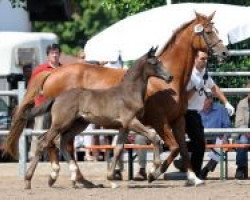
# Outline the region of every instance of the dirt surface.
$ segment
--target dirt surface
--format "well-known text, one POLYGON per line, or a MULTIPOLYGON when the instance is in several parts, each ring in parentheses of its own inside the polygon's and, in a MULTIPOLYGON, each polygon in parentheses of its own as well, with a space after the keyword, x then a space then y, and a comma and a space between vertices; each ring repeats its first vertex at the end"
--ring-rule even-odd
MULTIPOLYGON (((126 199, 145 200, 155 200, 159 199, 178 200, 218 200, 229 200, 233 199, 238 200, 250 200, 250 180, 238 181, 231 178, 230 180, 222 181, 218 179, 219 172, 217 167, 216 171, 210 176, 205 185, 197 187, 189 187, 185 186, 185 180, 164 180, 163 177, 151 184, 149 184, 145 181, 141 182, 135 181, 127 181, 126 177, 127 172, 125 168, 124 175, 125 181, 117 182, 120 186, 118 189, 110 189, 110 183, 105 180, 106 172, 106 162, 84 162, 80 163, 80 169, 84 172, 87 178, 95 183, 103 183, 107 188, 97 189, 88 189, 82 188, 72 189, 66 162, 61 165, 60 177, 52 188, 47 187, 47 175, 50 170, 50 165, 46 163, 39 164, 36 173, 32 182, 32 190, 24 190, 24 183, 22 178, 17 175, 18 169, 18 164, 14 163, 10 164, 0 164, 0 200, 7 200, 11 199, 22 200, 32 200, 41 199, 45 200, 49 199, 58 200, 72 199, 76 200, 79 199, 92 200, 96 199, 101 200, 111 199, 120 200, 126 199)), ((178 179, 177 174, 172 166, 167 175, 170 179, 178 179)), ((235 168, 231 166, 229 175, 233 176, 235 168)))

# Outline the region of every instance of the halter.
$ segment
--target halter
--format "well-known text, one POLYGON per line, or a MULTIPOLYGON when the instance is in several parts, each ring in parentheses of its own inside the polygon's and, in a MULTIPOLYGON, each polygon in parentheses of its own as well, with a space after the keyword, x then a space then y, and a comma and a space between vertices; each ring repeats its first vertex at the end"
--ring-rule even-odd
POLYGON ((212 31, 206 32, 205 29, 206 28, 205 26, 202 32, 201 31, 201 36, 202 36, 208 48, 208 55, 209 57, 211 53, 211 56, 213 52, 213 48, 218 45, 218 44, 222 42, 221 38, 220 40, 219 38, 213 45, 211 42, 211 45, 208 41, 208 35, 207 37, 208 33, 212 33, 212 31))
MULTIPOLYGON (((201 31, 197 33, 201 35, 199 36, 202 36, 208 48, 208 53, 207 51, 208 57, 208 61, 206 65, 206 67, 205 74, 203 76, 204 84, 206 84, 206 80, 207 82, 209 76, 208 75, 208 67, 209 67, 208 63, 211 58, 213 54, 213 48, 219 44, 219 43, 223 41, 222 40, 218 39, 215 43, 211 43, 210 45, 207 34, 212 32, 208 31, 210 32, 206 32, 205 29, 206 27, 203 27, 202 31, 201 31)), ((203 89, 205 88, 201 88, 198 92, 200 96, 202 96, 204 92, 207 97, 207 92, 203 89)))

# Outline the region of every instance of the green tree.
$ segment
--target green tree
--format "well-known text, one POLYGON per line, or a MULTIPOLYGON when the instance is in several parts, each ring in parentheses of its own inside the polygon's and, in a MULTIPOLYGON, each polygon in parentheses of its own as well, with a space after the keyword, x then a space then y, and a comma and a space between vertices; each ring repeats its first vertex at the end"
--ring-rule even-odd
POLYGON ((199 3, 201 2, 202 3, 204 2, 209 3, 207 2, 212 3, 220 3, 227 4, 242 5, 250 5, 250 0, 190 0, 192 1, 188 0, 172 0, 172 3, 179 3, 188 2, 199 3))
POLYGON ((137 13, 143 11, 160 6, 166 4, 166 0, 103 0, 103 5, 109 10, 114 10, 119 18, 121 19, 126 17, 137 13))
POLYGON ((74 3, 75 10, 72 16, 72 21, 60 22, 33 22, 33 31, 50 32, 54 32, 59 36, 60 40, 60 44, 62 44, 62 48, 65 53, 75 54, 79 47, 84 45, 87 40, 95 34, 100 31, 109 26, 113 23, 118 20, 114 13, 109 11, 103 7, 102 3, 98 0, 75 0, 74 3))

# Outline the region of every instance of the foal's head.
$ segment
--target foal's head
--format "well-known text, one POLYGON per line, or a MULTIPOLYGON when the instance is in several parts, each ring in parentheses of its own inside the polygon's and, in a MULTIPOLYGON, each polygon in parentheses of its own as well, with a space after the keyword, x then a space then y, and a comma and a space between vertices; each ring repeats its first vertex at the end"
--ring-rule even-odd
POLYGON ((168 82, 172 81, 173 77, 171 73, 164 68, 162 63, 155 55, 157 48, 154 48, 152 47, 145 56, 142 57, 143 77, 148 78, 151 76, 153 76, 164 80, 168 82))

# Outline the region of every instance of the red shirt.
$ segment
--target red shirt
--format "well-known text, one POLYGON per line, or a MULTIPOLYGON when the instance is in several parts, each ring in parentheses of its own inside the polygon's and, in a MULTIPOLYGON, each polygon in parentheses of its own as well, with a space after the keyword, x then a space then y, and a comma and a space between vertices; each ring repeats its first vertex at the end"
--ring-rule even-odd
MULTIPOLYGON (((54 68, 47 63, 39 65, 33 69, 32 74, 30 80, 31 80, 37 75, 42 72, 47 71, 51 71, 55 69, 56 68, 54 68)), ((42 104, 46 99, 43 95, 39 95, 35 97, 35 106, 38 106, 42 104)))

